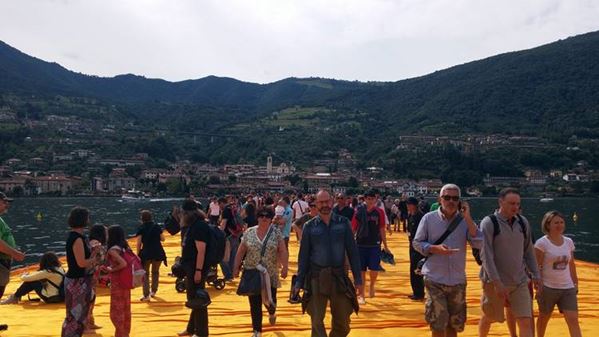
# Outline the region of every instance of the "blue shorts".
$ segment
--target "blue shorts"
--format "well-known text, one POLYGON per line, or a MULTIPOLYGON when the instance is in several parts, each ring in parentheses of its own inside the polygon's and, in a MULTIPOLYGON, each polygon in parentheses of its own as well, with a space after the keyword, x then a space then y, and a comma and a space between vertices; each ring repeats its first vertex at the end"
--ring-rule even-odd
POLYGON ((381 250, 380 245, 376 247, 358 247, 359 251, 360 258, 361 264, 361 270, 364 271, 368 270, 375 271, 381 271, 380 265, 381 261, 381 250))

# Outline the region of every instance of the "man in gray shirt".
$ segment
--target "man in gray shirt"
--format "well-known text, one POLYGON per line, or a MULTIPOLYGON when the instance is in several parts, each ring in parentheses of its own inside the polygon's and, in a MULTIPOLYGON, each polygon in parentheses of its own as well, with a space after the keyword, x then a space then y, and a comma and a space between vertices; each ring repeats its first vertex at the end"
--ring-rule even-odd
POLYGON ((528 275, 526 269, 530 271, 534 284, 538 287, 539 274, 536 262, 529 223, 524 217, 518 214, 520 210, 520 195, 518 190, 511 188, 507 188, 500 191, 499 196, 499 210, 490 216, 485 217, 481 222, 481 228, 483 235, 483 246, 481 252, 482 266, 480 276, 483 283, 483 295, 481 300, 482 316, 479 325, 479 337, 487 337, 492 322, 501 322, 505 321, 504 312, 504 305, 509 306, 517 322, 521 337, 533 337, 532 314, 532 299, 528 287, 528 275))
POLYGON ((456 337, 457 333, 463 331, 466 318, 466 303, 465 299, 466 281, 465 267, 466 253, 466 242, 469 241, 475 247, 479 249, 482 237, 470 214, 469 204, 460 201, 460 188, 452 183, 443 186, 440 192, 440 199, 441 207, 436 211, 429 212, 422 217, 413 241, 413 247, 420 253, 428 258, 422 269, 425 288, 428 294, 425 311, 425 318, 431 329, 433 337, 456 337), (440 244, 434 244, 444 233, 457 215, 463 217, 453 232, 440 244))

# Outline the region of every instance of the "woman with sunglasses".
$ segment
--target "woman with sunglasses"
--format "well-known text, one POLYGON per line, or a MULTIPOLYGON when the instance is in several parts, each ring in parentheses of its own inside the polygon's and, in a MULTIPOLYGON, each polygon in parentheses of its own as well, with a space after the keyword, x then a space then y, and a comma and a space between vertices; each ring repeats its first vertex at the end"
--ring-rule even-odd
POLYGON ((573 254, 575 247, 572 239, 563 235, 565 228, 565 217, 557 211, 550 211, 545 214, 542 221, 542 230, 546 235, 536 241, 535 246, 536 259, 540 270, 543 286, 538 290, 537 297, 539 312, 539 317, 537 321, 538 337, 544 337, 547 325, 556 304, 564 316, 571 337, 581 337, 581 331, 578 318, 577 296, 578 290, 578 279, 573 254))
MULTIPOLYGON (((288 271, 288 254, 282 234, 278 226, 272 226, 271 224, 274 217, 274 210, 269 207, 265 207, 258 210, 257 215, 258 225, 247 229, 242 237, 240 246, 235 259, 234 272, 234 277, 238 277, 243 259, 243 269, 256 269, 260 264, 268 271, 272 301, 271 303, 264 303, 268 310, 270 324, 274 325, 276 321, 276 294, 277 290, 281 285, 279 278, 279 266, 282 266, 280 273, 281 278, 286 278, 288 271), (266 246, 262 257, 263 246, 266 246)), ((253 337, 257 337, 261 336, 262 328, 262 314, 263 294, 249 296, 250 309, 251 313, 253 332, 253 337)))

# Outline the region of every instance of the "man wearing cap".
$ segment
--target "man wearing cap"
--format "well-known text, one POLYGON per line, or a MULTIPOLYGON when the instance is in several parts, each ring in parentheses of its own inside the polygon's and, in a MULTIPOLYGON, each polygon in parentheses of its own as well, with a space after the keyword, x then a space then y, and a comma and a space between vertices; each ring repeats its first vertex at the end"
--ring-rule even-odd
MULTIPOLYGON (((381 271, 380 265, 381 261, 381 244, 383 244, 385 251, 389 251, 386 238, 386 232, 385 211, 377 206, 377 200, 376 193, 372 190, 365 192, 365 204, 358 206, 356 211, 352 220, 352 229, 355 235, 360 257, 362 274, 362 278, 365 280, 366 271, 369 270, 370 282, 369 293, 370 297, 375 297, 375 286, 379 271, 381 271)), ((362 296, 359 301, 364 305, 365 301, 362 296)))
POLYGON ((304 225, 298 260, 298 273, 294 288, 294 297, 298 295, 300 289, 304 289, 304 297, 303 301, 311 318, 312 337, 326 337, 327 335, 323 321, 326 313, 327 302, 330 302, 332 320, 331 325, 330 337, 346 337, 350 331, 350 316, 353 311, 358 311, 355 290, 345 268, 345 261, 347 255, 359 296, 363 291, 359 255, 349 222, 346 218, 332 214, 333 201, 329 192, 322 190, 316 195, 315 203, 318 210, 318 215, 304 225))
MULTIPOLYGON (((17 261, 23 261, 26 255, 17 249, 15 240, 10 229, 1 216, 0 218, 0 299, 3 295, 6 287, 9 281, 10 271, 10 267, 13 259, 17 261)), ((7 197, 4 193, 0 192, 0 215, 5 214, 9 208, 13 199, 7 197)))
POLYGON ((409 197, 407 200, 407 210, 408 212, 407 225, 409 244, 410 272, 410 281, 413 294, 407 297, 415 301, 420 301, 424 299, 424 288, 423 277, 415 272, 417 268, 417 264, 424 256, 414 249, 412 242, 417 230, 423 215, 418 206, 420 202, 414 197, 409 197))
POLYGON ((337 203, 335 207, 333 209, 333 213, 342 216, 346 217, 349 221, 353 219, 354 210, 347 204, 347 200, 346 196, 342 193, 338 193, 336 197, 336 201, 337 203))

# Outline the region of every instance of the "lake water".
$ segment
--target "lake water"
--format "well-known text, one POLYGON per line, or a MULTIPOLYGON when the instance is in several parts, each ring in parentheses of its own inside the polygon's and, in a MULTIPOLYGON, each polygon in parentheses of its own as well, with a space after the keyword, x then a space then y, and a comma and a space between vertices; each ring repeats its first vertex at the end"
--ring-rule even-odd
MULTIPOLYGON (((132 202, 122 202, 117 198, 23 198, 14 200, 8 213, 2 216, 12 229, 18 245, 28 254, 25 264, 37 263, 41 255, 49 249, 63 254, 68 228, 66 220, 70 209, 77 205, 90 208, 92 223, 111 224, 118 224, 124 227, 126 232, 130 235, 134 234, 137 226, 140 210, 147 209, 153 212, 157 222, 161 223, 174 204, 180 204, 181 200, 148 200, 132 202), (42 214, 39 220, 35 215, 42 214)), ((552 202, 543 203, 536 199, 523 198, 522 203, 523 213, 529 220, 534 230, 536 239, 541 236, 540 223, 543 214, 549 210, 558 210, 566 216, 566 234, 574 240, 577 249, 575 254, 578 259, 595 262, 599 262, 599 209, 597 205, 599 199, 573 198, 556 199, 552 202), (572 219, 574 212, 579 218, 575 224, 572 219)), ((497 200, 493 198, 478 198, 470 200, 474 217, 477 222, 497 207, 497 200)))

